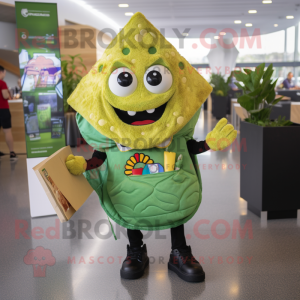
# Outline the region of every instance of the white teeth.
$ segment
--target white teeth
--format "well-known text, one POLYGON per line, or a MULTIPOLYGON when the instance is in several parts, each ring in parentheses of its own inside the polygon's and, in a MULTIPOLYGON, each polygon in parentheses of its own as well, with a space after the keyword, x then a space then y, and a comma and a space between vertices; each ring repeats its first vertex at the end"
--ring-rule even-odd
MULTIPOLYGON (((127 111, 128 115, 131 116, 135 116, 136 115, 136 111, 127 111)), ((151 114, 152 113, 156 110, 154 109, 149 109, 151 110, 147 110, 147 113, 151 114)))

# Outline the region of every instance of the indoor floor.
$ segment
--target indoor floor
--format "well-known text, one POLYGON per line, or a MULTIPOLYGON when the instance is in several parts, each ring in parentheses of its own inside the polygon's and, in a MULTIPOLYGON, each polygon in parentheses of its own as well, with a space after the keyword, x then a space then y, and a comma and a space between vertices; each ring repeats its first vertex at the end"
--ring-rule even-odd
MULTIPOLYGON (((124 229, 111 222, 118 237, 117 241, 113 238, 106 215, 99 204, 98 198, 94 192, 69 223, 57 223, 59 231, 50 230, 56 225, 57 216, 51 216, 31 219, 29 205, 26 163, 26 155, 20 155, 17 163, 10 162, 7 156, 0 161, 0 218, 1 230, 0 253, 1 266, 0 279, 0 298, 4 300, 17 299, 81 299, 101 299, 105 300, 122 299, 165 299, 243 299, 300 299, 300 222, 295 219, 287 219, 263 221, 255 215, 247 210, 247 203, 239 197, 239 174, 240 150, 236 147, 223 152, 207 152, 197 156, 203 183, 203 193, 202 202, 196 214, 185 226, 185 234, 197 260, 201 261, 206 274, 206 280, 202 283, 186 283, 166 268, 170 252, 170 231, 144 232, 151 264, 142 278, 134 281, 121 279, 119 270, 126 254, 127 240, 124 229), (24 259, 28 251, 40 246, 51 251, 56 263, 37 270, 35 264, 25 264, 24 259), (23 234, 19 228, 24 226, 23 234), (66 227, 73 226, 72 231, 66 227), (38 274, 43 277, 33 277, 38 274)), ((212 130, 217 121, 208 113, 202 111, 195 133, 196 140, 204 140, 207 133, 212 130)), ((75 153, 89 157, 93 154, 89 151, 85 152, 81 149, 73 149, 75 153)), ((274 185, 280 184, 280 173, 274 185)))

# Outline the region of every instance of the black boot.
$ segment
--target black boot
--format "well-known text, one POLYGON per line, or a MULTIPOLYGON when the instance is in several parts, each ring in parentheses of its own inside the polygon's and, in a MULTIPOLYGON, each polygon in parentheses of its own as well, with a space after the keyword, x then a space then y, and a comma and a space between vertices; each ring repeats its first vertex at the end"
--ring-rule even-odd
POLYGON ((120 271, 121 277, 125 279, 137 279, 143 276, 145 270, 149 263, 149 259, 147 255, 147 249, 145 244, 141 247, 131 248, 128 244, 127 247, 127 256, 122 265, 122 267, 120 271))
POLYGON ((168 265, 168 269, 173 271, 182 279, 189 282, 201 282, 205 280, 205 274, 200 264, 194 257, 191 252, 191 246, 187 246, 183 249, 175 249, 171 251, 170 257, 168 265))

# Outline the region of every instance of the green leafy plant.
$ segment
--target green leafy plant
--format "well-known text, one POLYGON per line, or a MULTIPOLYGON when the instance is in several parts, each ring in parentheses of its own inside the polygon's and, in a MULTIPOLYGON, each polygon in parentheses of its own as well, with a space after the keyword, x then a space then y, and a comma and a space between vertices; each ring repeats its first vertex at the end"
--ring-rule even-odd
POLYGON ((230 75, 226 81, 224 77, 224 76, 220 74, 213 73, 211 74, 210 83, 213 88, 213 93, 220 96, 228 96, 228 93, 230 89, 229 85, 230 79, 230 75))
POLYGON ((272 63, 265 70, 265 63, 262 63, 253 70, 248 69, 244 69, 244 72, 240 71, 234 71, 234 75, 238 82, 234 83, 241 89, 242 89, 244 94, 238 98, 238 103, 247 111, 248 117, 245 121, 262 126, 288 126, 292 124, 290 121, 286 121, 283 117, 273 121, 270 120, 271 109, 283 98, 281 97, 275 99, 276 94, 275 91, 277 80, 272 81, 273 67, 272 63), (243 85, 240 84, 241 81, 243 85))
POLYGON ((72 56, 73 55, 69 55, 67 56, 71 59, 69 60, 62 60, 61 64, 62 68, 62 77, 63 89, 64 107, 64 112, 73 111, 72 109, 67 102, 67 100, 79 83, 83 76, 83 72, 86 71, 86 67, 83 62, 83 60, 79 54, 76 55, 72 56), (83 70, 78 68, 78 66, 82 66, 83 70))
POLYGON ((236 92, 234 98, 238 98, 244 94, 241 92, 236 92))
POLYGON ((256 122, 256 120, 248 119, 246 120, 250 123, 251 123, 264 127, 278 127, 289 126, 293 124, 293 123, 288 120, 285 120, 285 117, 283 117, 279 116, 278 119, 277 119, 273 121, 269 120, 261 121, 256 122))

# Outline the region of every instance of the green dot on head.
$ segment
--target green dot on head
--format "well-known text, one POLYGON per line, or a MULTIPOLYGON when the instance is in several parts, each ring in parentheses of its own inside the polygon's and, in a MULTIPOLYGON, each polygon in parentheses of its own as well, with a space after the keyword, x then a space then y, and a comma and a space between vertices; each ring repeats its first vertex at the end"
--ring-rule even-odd
POLYGON ((184 64, 181 62, 179 62, 179 67, 182 71, 184 68, 184 64))
POLYGON ((122 52, 124 55, 128 55, 130 53, 130 49, 128 48, 124 48, 122 51, 122 52))
POLYGON ((150 47, 148 50, 149 54, 155 54, 157 51, 155 47, 150 47))
POLYGON ((101 72, 103 68, 103 65, 100 65, 99 70, 99 72, 101 72))

